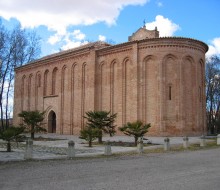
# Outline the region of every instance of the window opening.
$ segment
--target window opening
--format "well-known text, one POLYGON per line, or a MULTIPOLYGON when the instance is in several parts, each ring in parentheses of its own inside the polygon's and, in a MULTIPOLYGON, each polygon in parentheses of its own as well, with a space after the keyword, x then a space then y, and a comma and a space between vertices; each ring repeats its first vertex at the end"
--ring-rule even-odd
POLYGON ((172 93, 171 95, 172 91, 172 87, 170 85, 169 88, 169 100, 173 99, 172 98, 172 93))

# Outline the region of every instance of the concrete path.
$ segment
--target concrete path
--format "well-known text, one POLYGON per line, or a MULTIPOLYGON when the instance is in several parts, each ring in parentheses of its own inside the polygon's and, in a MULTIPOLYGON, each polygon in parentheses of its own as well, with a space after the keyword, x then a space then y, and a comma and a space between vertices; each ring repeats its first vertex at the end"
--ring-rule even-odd
MULTIPOLYGON (((33 159, 58 159, 67 158, 68 145, 68 141, 72 140, 75 142, 76 156, 77 157, 91 156, 98 155, 104 155, 104 146, 94 145, 91 149, 88 145, 84 140, 78 138, 78 136, 68 135, 46 134, 38 134, 35 136, 41 136, 47 138, 53 138, 61 140, 49 141, 34 141, 33 159)), ((20 144, 18 148, 15 144, 12 148, 12 152, 5 152, 5 149, 2 144, 4 142, 0 140, 0 162, 15 161, 19 161, 24 160, 25 143, 20 144)), ((163 147, 164 137, 147 137, 148 140, 145 140, 145 142, 148 141, 154 144, 159 144, 155 145, 144 147, 144 149, 151 149, 159 147, 163 147)), ((131 137, 125 136, 113 136, 115 137, 104 136, 102 141, 112 141, 132 142, 135 140, 131 137)), ((135 151, 138 149, 135 147, 126 147, 112 146, 112 153, 119 153, 124 152, 135 151)), ((174 145, 183 144, 183 137, 170 137, 170 144, 174 145)), ((200 143, 200 138, 198 137, 189 137, 189 143, 200 143)))

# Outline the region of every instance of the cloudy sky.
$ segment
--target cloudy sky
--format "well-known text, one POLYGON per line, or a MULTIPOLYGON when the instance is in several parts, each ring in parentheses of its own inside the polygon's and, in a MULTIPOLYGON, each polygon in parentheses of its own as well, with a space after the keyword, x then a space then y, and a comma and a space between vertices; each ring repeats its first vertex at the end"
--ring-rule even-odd
POLYGON ((10 28, 19 23, 28 30, 35 29, 42 40, 42 56, 57 52, 61 49, 64 50, 78 46, 90 42, 99 40, 116 43, 126 42, 130 35, 145 24, 147 29, 154 29, 156 25, 162 36, 179 36, 193 38, 203 41, 209 45, 209 51, 207 55, 217 54, 220 55, 220 29, 219 25, 220 11, 220 0, 0 0, 0 17, 3 23, 6 27, 10 28))

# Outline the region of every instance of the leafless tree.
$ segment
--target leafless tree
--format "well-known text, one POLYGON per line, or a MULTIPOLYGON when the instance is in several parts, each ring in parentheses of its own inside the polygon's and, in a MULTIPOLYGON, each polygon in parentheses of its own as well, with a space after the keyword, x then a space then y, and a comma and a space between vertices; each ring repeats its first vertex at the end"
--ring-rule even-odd
POLYGON ((215 134, 220 132, 220 58, 216 56, 213 56, 206 61, 206 107, 207 125, 208 133, 211 134, 215 134))
POLYGON ((14 69, 35 59, 40 55, 40 39, 37 35, 35 31, 28 32, 19 25, 15 27, 11 30, 7 30, 0 21, 0 117, 1 121, 0 125, 2 129, 7 128, 9 124, 8 120, 10 116, 9 113, 11 113, 9 100, 13 97, 14 71, 14 69))

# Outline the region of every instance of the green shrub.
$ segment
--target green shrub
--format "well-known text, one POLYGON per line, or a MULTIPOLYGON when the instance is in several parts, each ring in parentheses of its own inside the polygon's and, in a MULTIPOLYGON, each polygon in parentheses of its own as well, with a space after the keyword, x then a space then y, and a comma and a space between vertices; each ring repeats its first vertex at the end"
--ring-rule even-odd
POLYGON ((133 136, 135 140, 135 145, 137 145, 137 142, 139 137, 143 137, 145 133, 147 133, 149 128, 152 126, 149 124, 143 124, 143 122, 138 120, 138 121, 133 122, 129 122, 122 127, 121 127, 118 129, 124 133, 124 134, 129 136, 133 136))
POLYGON ((23 127, 10 127, 4 130, 5 131, 0 132, 0 139, 2 139, 6 141, 7 141, 7 152, 11 152, 11 141, 18 141, 16 140, 21 139, 25 137, 24 135, 21 135, 24 131, 25 128, 23 127))
POLYGON ((20 124, 26 128, 27 132, 30 132, 31 134, 31 138, 34 139, 34 136, 35 132, 46 132, 46 128, 45 130, 42 126, 41 128, 41 123, 44 119, 44 116, 45 112, 41 112, 37 110, 33 111, 23 111, 17 115, 20 117, 21 117, 24 123, 25 124, 20 124))
POLYGON ((92 147, 92 142, 98 138, 100 134, 100 130, 96 128, 88 127, 86 127, 86 128, 80 131, 80 136, 79 138, 83 139, 89 142, 89 147, 92 147))
POLYGON ((87 119, 87 126, 92 128, 96 128, 99 129, 99 134, 100 132, 98 139, 100 144, 101 142, 102 144, 102 132, 109 134, 111 136, 113 136, 115 132, 115 127, 114 122, 117 115, 118 114, 111 114, 110 111, 87 111, 84 117, 85 118, 87 119))

